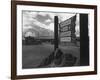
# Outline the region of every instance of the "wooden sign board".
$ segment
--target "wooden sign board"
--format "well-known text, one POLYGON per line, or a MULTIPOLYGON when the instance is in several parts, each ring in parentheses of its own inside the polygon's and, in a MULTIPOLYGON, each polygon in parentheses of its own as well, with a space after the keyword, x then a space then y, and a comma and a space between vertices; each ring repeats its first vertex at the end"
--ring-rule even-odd
POLYGON ((60 27, 60 32, 68 31, 72 29, 69 27, 71 26, 67 25, 65 26, 61 28, 60 27))
POLYGON ((64 32, 60 33, 60 37, 72 36, 71 35, 71 31, 66 31, 68 32, 64 32))
POLYGON ((70 25, 71 23, 71 19, 68 19, 64 21, 59 24, 61 28, 67 25, 70 25))
POLYGON ((71 37, 64 37, 59 39, 61 40, 59 41, 64 42, 71 42, 71 37))

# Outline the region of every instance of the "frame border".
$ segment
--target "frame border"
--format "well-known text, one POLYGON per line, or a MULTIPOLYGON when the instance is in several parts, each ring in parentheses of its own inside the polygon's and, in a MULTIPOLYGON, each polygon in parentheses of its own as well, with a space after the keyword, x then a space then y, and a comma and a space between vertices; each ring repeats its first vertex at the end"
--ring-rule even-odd
POLYGON ((11 1, 11 80, 22 79, 36 78, 40 78, 53 77, 69 76, 73 76, 86 75, 92 75, 97 74, 97 6, 95 5, 88 5, 72 4, 56 3, 42 2, 26 1, 11 1), (34 75, 36 74, 32 75, 23 75, 17 76, 17 64, 16 66, 17 60, 17 32, 16 34, 17 30, 17 22, 16 18, 17 19, 16 15, 17 7, 16 9, 17 5, 29 5, 38 6, 42 6, 57 7, 61 7, 65 8, 63 7, 67 8, 65 7, 70 8, 81 8, 90 9, 94 9, 94 55, 95 53, 94 58, 94 71, 79 72, 65 73, 60 73, 44 74, 40 74, 34 75))

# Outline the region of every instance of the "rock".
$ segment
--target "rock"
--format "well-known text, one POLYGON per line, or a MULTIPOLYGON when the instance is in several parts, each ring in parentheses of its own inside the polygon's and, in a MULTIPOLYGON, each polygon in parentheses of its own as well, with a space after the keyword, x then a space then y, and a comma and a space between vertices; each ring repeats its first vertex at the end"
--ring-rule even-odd
POLYGON ((54 53, 55 52, 51 53, 48 57, 44 59, 38 67, 43 67, 47 66, 53 62, 54 58, 54 53))
POLYGON ((74 65, 76 62, 77 58, 71 54, 66 54, 65 53, 63 62, 62 66, 74 66, 74 65))
POLYGON ((55 65, 60 65, 62 62, 63 56, 63 52, 59 49, 58 48, 55 52, 55 54, 54 61, 55 65))

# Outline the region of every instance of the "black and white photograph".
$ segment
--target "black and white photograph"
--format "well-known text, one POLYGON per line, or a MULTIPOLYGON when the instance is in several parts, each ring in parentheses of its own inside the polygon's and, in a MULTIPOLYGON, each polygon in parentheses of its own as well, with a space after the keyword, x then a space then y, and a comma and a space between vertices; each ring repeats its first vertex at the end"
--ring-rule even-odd
POLYGON ((76 66, 80 66, 80 29, 79 18, 80 14, 76 13, 67 13, 61 12, 63 13, 57 12, 48 12, 44 11, 44 12, 37 11, 33 11, 23 10, 22 13, 22 48, 22 67, 23 69, 34 68, 38 68, 55 67, 59 67, 76 66))

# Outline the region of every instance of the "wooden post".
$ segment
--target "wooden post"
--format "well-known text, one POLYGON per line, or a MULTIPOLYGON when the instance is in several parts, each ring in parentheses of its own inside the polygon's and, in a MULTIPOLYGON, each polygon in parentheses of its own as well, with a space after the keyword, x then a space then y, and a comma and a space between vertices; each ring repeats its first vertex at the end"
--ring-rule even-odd
POLYGON ((58 47, 58 16, 55 16, 54 19, 54 52, 58 47))
POLYGON ((88 29, 88 14, 80 14, 80 64, 81 66, 85 66, 89 65, 89 42, 88 29))

